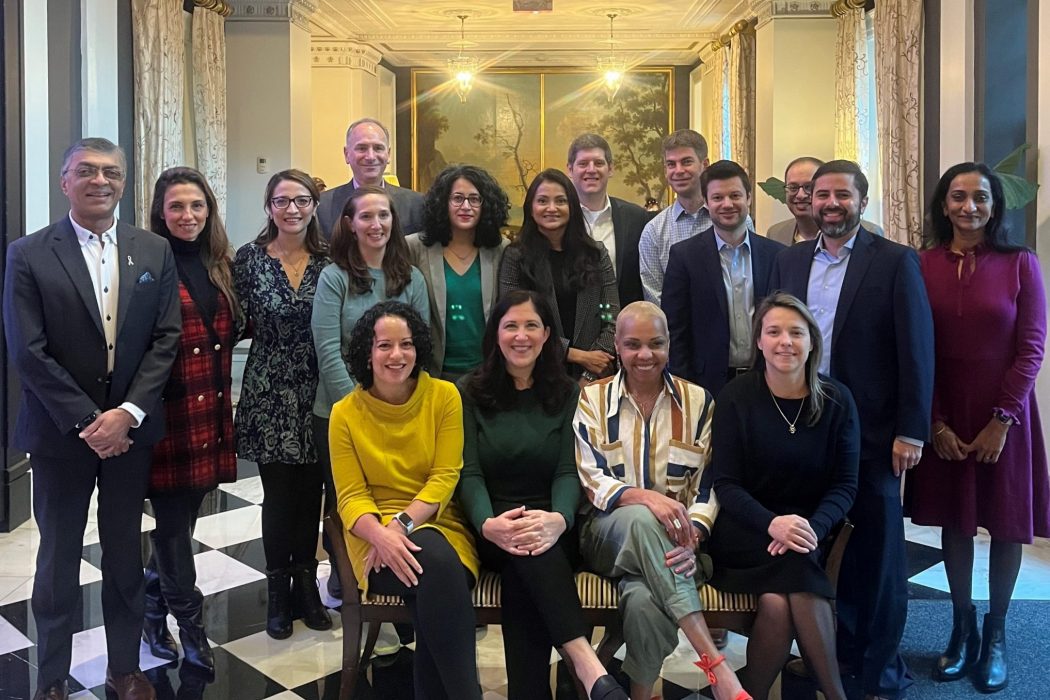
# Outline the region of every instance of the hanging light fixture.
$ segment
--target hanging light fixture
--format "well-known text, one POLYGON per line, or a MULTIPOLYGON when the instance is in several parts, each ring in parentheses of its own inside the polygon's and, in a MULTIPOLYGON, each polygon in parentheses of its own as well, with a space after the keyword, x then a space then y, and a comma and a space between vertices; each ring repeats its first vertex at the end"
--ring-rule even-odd
POLYGON ((464 48, 468 45, 465 39, 465 21, 469 15, 463 14, 457 16, 461 23, 461 39, 454 45, 458 45, 458 56, 448 59, 448 68, 455 85, 456 92, 461 102, 465 103, 468 95, 473 86, 473 82, 478 71, 479 62, 476 57, 463 55, 464 48))
POLYGON ((612 101, 622 85, 627 70, 625 59, 615 53, 615 42, 613 32, 613 22, 618 15, 614 13, 607 14, 610 22, 610 26, 608 42, 609 46, 607 54, 598 56, 597 61, 597 68, 609 101, 612 101))

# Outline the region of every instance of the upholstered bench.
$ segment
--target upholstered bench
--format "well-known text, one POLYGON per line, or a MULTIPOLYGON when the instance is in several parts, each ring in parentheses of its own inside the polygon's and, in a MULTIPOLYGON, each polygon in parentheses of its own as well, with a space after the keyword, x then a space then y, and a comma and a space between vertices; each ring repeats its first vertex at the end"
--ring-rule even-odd
MULTIPOLYGON (((333 513, 325 518, 324 526, 332 544, 343 592, 341 615, 343 634, 343 664, 339 699, 348 700, 352 697, 362 663, 371 657, 379 633, 379 623, 411 622, 410 614, 400 597, 377 595, 362 596, 348 558, 343 537, 343 526, 338 514, 333 513), (371 622, 363 651, 361 645, 363 625, 371 622)), ((576 583, 585 619, 590 625, 604 627, 605 632, 597 651, 599 659, 606 665, 623 643, 621 623, 618 607, 619 595, 617 581, 588 572, 576 574, 576 583)), ((750 632, 756 609, 756 600, 754 595, 725 593, 706 585, 699 590, 705 619, 710 628, 725 628, 745 635, 750 632)), ((500 591, 500 577, 493 572, 483 571, 473 593, 473 602, 478 624, 501 624, 500 591)), ((851 527, 847 524, 836 538, 829 554, 827 568, 833 584, 837 579, 838 567, 851 527)))

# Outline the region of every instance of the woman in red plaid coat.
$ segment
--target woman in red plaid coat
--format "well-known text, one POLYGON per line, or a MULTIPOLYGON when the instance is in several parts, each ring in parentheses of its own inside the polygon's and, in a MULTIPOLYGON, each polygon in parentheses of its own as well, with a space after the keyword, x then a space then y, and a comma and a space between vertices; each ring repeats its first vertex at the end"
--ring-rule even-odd
POLYGON ((169 240, 178 270, 183 330, 179 349, 165 393, 166 437, 155 446, 149 495, 156 519, 156 529, 150 534, 154 550, 146 569, 146 607, 143 636, 154 656, 172 661, 178 658, 177 648, 165 622, 169 609, 178 623, 186 662, 214 671, 214 659, 203 627, 201 591, 197 590, 192 548, 192 534, 202 499, 220 483, 236 481, 236 460, 230 391, 232 382, 232 350, 243 326, 243 317, 233 289, 228 240, 218 212, 216 199, 202 174, 192 168, 178 167, 164 171, 156 183, 150 216, 151 230, 169 240))

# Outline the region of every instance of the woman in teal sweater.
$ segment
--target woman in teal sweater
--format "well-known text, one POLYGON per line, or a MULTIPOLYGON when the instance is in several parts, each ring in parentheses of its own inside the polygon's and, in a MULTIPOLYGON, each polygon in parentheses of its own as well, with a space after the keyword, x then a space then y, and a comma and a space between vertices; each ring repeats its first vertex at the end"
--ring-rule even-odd
POLYGON ((485 328, 482 365, 460 381, 464 407, 464 464, 457 493, 470 522, 478 534, 477 547, 484 566, 501 574, 503 631, 510 700, 550 698, 549 675, 550 648, 556 646, 568 657, 591 698, 615 699, 627 697, 599 662, 590 645, 575 584, 572 562, 576 559, 576 536, 572 526, 580 495, 572 423, 580 390, 566 373, 559 341, 550 339, 554 315, 544 298, 535 292, 518 290, 505 294, 495 306, 485 328))

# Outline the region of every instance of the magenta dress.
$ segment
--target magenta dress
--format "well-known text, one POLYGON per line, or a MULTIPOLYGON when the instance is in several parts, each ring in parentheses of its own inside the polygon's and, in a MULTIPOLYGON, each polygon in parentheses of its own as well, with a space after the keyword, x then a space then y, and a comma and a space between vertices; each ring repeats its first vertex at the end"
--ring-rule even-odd
POLYGON ((1011 427, 997 464, 979 464, 972 452, 963 462, 940 460, 930 443, 924 450, 920 464, 907 477, 906 502, 914 523, 949 527, 966 535, 974 535, 978 526, 986 529, 994 539, 1031 544, 1033 536, 1050 537, 1050 480, 1035 393, 1035 380, 1043 359, 1046 331, 1046 303, 1039 265, 1035 254, 1027 250, 1003 253, 981 246, 964 257, 942 247, 921 253, 921 266, 934 318, 936 371, 932 421, 943 420, 965 443, 973 440, 998 408, 1020 421, 1011 427))

